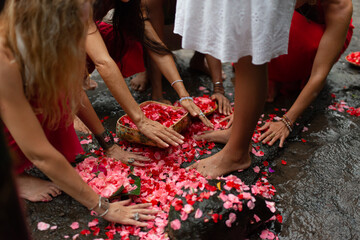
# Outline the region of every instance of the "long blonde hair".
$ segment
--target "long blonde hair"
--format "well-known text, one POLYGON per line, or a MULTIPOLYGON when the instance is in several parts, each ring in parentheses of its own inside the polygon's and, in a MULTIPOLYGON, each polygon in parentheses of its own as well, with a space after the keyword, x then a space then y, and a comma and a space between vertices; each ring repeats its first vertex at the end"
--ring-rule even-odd
POLYGON ((85 71, 85 52, 84 45, 87 28, 87 24, 82 21, 83 15, 82 7, 85 0, 8 0, 2 15, 0 22, 0 33, 3 34, 7 45, 12 51, 21 69, 23 80, 25 94, 35 111, 43 115, 43 120, 49 128, 56 128, 65 114, 68 116, 68 124, 72 119, 72 113, 75 112, 79 102, 82 83, 85 71))

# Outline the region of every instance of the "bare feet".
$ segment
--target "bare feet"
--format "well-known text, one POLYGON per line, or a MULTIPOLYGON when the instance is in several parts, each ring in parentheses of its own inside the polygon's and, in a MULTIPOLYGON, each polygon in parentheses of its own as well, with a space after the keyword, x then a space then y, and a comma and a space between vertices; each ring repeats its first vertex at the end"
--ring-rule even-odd
POLYGON ((34 202, 40 202, 40 201, 44 202, 51 201, 53 197, 55 197, 61 194, 61 192, 59 188, 53 183, 49 181, 43 180, 39 178, 34 177, 24 173, 16 177, 17 187, 18 185, 19 193, 20 197, 28 200, 34 202))
POLYGON ((136 91, 140 91, 141 92, 146 90, 146 87, 148 83, 148 80, 146 72, 140 72, 142 73, 138 73, 135 77, 130 80, 130 85, 132 89, 136 91))
POLYGON ((77 131, 81 132, 85 134, 91 134, 91 132, 83 122, 76 116, 75 115, 74 124, 74 129, 77 131))
POLYGON ((196 140, 205 140, 209 142, 213 142, 225 144, 228 142, 230 136, 231 130, 230 128, 228 129, 223 130, 207 131, 203 134, 199 135, 195 135, 194 138, 196 140))
POLYGON ((245 169, 251 166, 251 159, 249 154, 247 152, 244 157, 240 157, 235 154, 228 154, 223 150, 205 159, 203 159, 190 166, 190 168, 196 168, 198 172, 202 174, 204 177, 208 177, 213 179, 220 176, 230 173, 234 171, 245 169))

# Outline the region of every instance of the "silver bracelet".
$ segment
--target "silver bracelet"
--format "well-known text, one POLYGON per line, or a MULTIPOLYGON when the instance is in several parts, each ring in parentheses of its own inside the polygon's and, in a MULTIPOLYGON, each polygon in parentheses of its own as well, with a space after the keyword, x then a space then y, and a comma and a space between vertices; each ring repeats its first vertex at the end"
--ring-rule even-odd
POLYGON ((98 217, 102 217, 106 215, 108 213, 109 209, 105 209, 107 210, 103 213, 99 215, 98 216, 98 217))
POLYGON ((193 102, 193 98, 191 97, 183 97, 182 98, 181 97, 179 101, 180 103, 184 100, 192 100, 193 102))
POLYGON ((183 82, 183 80, 179 79, 181 80, 175 80, 175 81, 171 83, 171 87, 173 87, 174 84, 178 82, 183 82))

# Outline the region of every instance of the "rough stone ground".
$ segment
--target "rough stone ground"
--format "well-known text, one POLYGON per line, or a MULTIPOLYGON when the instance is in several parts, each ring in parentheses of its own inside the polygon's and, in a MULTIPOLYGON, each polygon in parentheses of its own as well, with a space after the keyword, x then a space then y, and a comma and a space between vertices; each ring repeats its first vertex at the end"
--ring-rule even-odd
MULTIPOLYGON (((335 100, 330 97, 330 93, 335 93, 338 100, 345 100, 349 106, 360 107, 360 68, 355 68, 346 63, 344 56, 351 52, 360 51, 359 29, 356 28, 349 48, 334 67, 328 78, 328 84, 314 103, 306 112, 299 121, 300 125, 287 143, 284 149, 264 147, 266 158, 271 161, 271 166, 275 171, 270 178, 270 182, 278 189, 277 200, 277 207, 282 213, 284 220, 280 234, 280 239, 360 239, 360 193, 359 189, 360 175, 360 118, 354 117, 347 114, 326 109, 335 100), (301 133, 301 128, 305 125, 309 128, 308 132, 301 133), (280 163, 283 158, 289 163, 285 166, 280 163), (300 140, 307 139, 305 143, 300 140)), ((68 226, 74 221, 78 221, 81 229, 86 228, 88 222, 93 219, 85 208, 65 194, 48 203, 26 203, 29 226, 35 240, 50 239, 62 239, 66 235, 73 236, 79 230, 73 230, 68 226), (36 227, 39 220, 58 226, 58 230, 39 232, 36 227)), ((89 94, 94 106, 100 117, 111 116, 104 124, 111 130, 115 130, 115 122, 124 113, 106 89, 103 83, 99 80, 99 89, 89 94)), ((188 71, 188 65, 191 52, 182 51, 176 53, 180 72, 191 95, 197 96, 204 94, 198 90, 199 86, 204 86, 211 91, 211 84, 208 77, 200 74, 188 71)), ((292 101, 279 97, 274 103, 266 105, 265 112, 274 114, 274 107, 287 108, 291 105, 292 101)), ((227 75, 225 85, 227 93, 233 93, 233 87, 231 82, 232 72, 231 66, 224 64, 224 69, 227 75)), ((360 2, 354 0, 354 25, 360 27, 360 2)), ((172 101, 177 100, 176 93, 166 84, 164 96, 172 101)), ((149 99, 149 89, 145 95, 134 93, 135 99, 141 102, 149 99)), ((106 223, 100 219, 100 227, 106 227, 106 223)), ((81 236, 77 239, 94 239, 81 236)), ((265 159, 253 159, 257 163, 265 159)), ((257 234, 250 238, 257 239, 257 234)), ((218 145, 218 150, 223 146, 218 145)))

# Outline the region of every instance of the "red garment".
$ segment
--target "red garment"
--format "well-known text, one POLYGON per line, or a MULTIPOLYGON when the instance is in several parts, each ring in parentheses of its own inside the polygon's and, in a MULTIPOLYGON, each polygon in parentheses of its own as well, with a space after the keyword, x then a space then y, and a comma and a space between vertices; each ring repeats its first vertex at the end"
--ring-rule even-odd
MULTIPOLYGON (((73 123, 72 125, 66 127, 65 120, 60 122, 59 127, 55 130, 49 130, 42 124, 43 129, 46 136, 49 141, 60 153, 64 155, 66 159, 70 162, 74 162, 76 156, 83 152, 81 145, 74 129, 73 123)), ((24 170, 32 166, 32 163, 28 160, 19 147, 11 135, 8 129, 4 127, 5 138, 6 138, 10 151, 19 163, 16 167, 16 171, 19 175, 24 172, 24 170)), ((38 118, 41 124, 42 116, 38 114, 38 118)))
MULTIPOLYGON (((140 72, 144 72, 146 70, 144 65, 143 56, 143 49, 140 43, 124 33, 124 38, 125 42, 124 44, 125 48, 125 52, 122 58, 121 55, 121 49, 117 48, 114 41, 115 41, 113 29, 113 26, 104 22, 98 22, 97 25, 100 33, 104 41, 108 51, 118 66, 122 74, 125 78, 133 75, 140 72)), ((88 56, 88 72, 91 73, 95 68, 94 64, 88 56)))
MULTIPOLYGON (((280 56, 272 60, 268 65, 268 74, 269 82, 278 85, 280 92, 285 95, 290 95, 300 91, 306 84, 311 74, 312 67, 320 41, 325 31, 325 25, 307 19, 306 17, 295 11, 292 20, 290 31, 289 39, 288 54, 280 56)), ((344 46, 339 56, 345 51, 349 44, 353 33, 353 26, 351 21, 344 46)))

